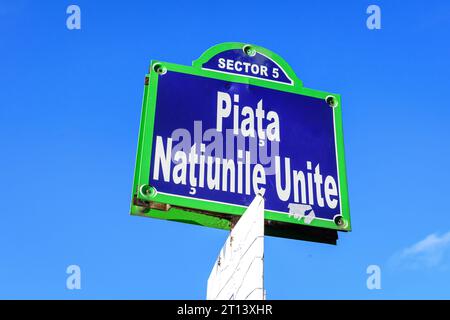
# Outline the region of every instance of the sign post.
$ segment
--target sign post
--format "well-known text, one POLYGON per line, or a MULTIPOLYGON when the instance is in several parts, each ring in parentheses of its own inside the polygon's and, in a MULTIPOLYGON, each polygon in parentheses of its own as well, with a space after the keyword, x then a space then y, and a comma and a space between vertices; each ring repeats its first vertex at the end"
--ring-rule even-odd
POLYGON ((231 231, 217 259, 209 277, 207 285, 207 300, 265 300, 264 281, 264 198, 258 194, 248 208, 231 231))
POLYGON ((275 236, 336 244, 337 231, 351 231, 347 189, 340 95, 306 88, 288 64, 278 55, 262 47, 240 43, 223 43, 210 48, 189 67, 160 61, 153 61, 146 76, 131 209, 131 214, 230 230, 233 219, 241 216, 257 194, 263 194, 265 198, 265 234, 275 236))

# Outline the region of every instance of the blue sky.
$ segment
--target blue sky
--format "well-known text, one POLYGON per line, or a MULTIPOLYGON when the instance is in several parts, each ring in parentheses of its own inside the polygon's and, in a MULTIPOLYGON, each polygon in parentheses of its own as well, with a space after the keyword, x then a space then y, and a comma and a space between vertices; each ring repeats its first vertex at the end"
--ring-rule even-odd
POLYGON ((266 237, 265 283, 269 299, 350 298, 364 299, 397 298, 450 298, 450 214, 448 203, 450 148, 450 109, 447 104, 450 85, 450 4, 446 1, 276 1, 213 2, 209 1, 50 1, 0 0, 0 298, 98 298, 203 299, 206 294, 206 281, 215 259, 227 235, 226 231, 128 216, 144 78, 151 58, 188 65, 210 46, 227 40, 258 44, 276 52, 288 61, 306 87, 340 93, 342 97, 348 180, 353 232, 340 235, 338 245, 334 246, 266 237), (371 4, 380 5, 382 15, 382 30, 369 30, 366 26, 366 8, 371 4), (82 290, 66 290, 66 267, 72 264, 80 265, 82 290), (373 264, 379 265, 382 273, 382 290, 368 290, 366 268, 373 264), (72 3, 81 7, 81 30, 67 30, 66 9, 72 3))

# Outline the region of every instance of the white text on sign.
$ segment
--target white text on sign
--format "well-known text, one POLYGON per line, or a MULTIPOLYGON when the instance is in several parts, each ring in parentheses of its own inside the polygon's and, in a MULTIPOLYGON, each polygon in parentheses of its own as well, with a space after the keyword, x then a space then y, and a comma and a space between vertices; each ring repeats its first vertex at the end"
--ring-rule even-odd
MULTIPOLYGON (((259 149, 249 151, 246 143, 242 148, 238 147, 237 154, 232 157, 223 157, 223 149, 228 142, 223 135, 224 131, 231 132, 234 137, 238 135, 250 140, 268 140, 274 143, 280 143, 280 121, 277 113, 273 111, 264 109, 262 98, 255 107, 247 106, 240 108, 240 95, 218 91, 216 107, 216 126, 213 133, 208 132, 202 133, 201 142, 195 138, 193 145, 190 139, 173 134, 166 139, 156 135, 153 179, 158 181, 161 177, 164 181, 188 186, 192 188, 205 188, 212 190, 242 194, 265 194, 268 173, 261 163, 252 159, 259 158, 252 153, 258 153, 259 149), (233 129, 225 129, 223 120, 229 117, 233 117, 233 129)), ((291 169, 291 159, 287 157, 281 158, 279 154, 272 154, 275 169, 273 173, 275 177, 274 186, 278 197, 281 201, 313 205, 335 209, 338 205, 338 187, 334 176, 322 174, 320 164, 306 159, 303 170, 291 169)))
POLYGON ((240 61, 236 61, 232 59, 218 58, 218 67, 223 70, 230 71, 235 71, 239 73, 244 73, 250 75, 258 76, 263 77, 271 77, 275 79, 279 78, 279 68, 274 67, 270 69, 266 66, 248 62, 240 61))

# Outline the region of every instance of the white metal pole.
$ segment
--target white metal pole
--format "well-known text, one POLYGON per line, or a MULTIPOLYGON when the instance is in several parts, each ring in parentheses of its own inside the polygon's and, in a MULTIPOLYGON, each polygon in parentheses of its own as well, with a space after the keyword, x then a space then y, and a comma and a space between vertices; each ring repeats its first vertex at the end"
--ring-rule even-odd
POLYGON ((264 279, 264 197, 257 195, 240 219, 232 228, 230 234, 220 252, 209 277, 207 287, 207 300, 265 300, 264 279))

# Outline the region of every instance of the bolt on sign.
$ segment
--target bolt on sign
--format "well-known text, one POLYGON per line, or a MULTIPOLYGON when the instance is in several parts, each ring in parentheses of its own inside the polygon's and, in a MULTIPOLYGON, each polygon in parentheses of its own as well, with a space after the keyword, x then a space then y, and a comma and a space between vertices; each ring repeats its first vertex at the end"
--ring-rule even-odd
POLYGON ((258 194, 265 197, 265 233, 268 235, 328 243, 336 243, 337 231, 351 231, 344 152, 340 95, 306 88, 289 65, 278 55, 262 47, 240 43, 222 43, 209 49, 189 66, 152 60, 149 72, 146 76, 132 197, 131 214, 194 224, 229 230, 258 194))

